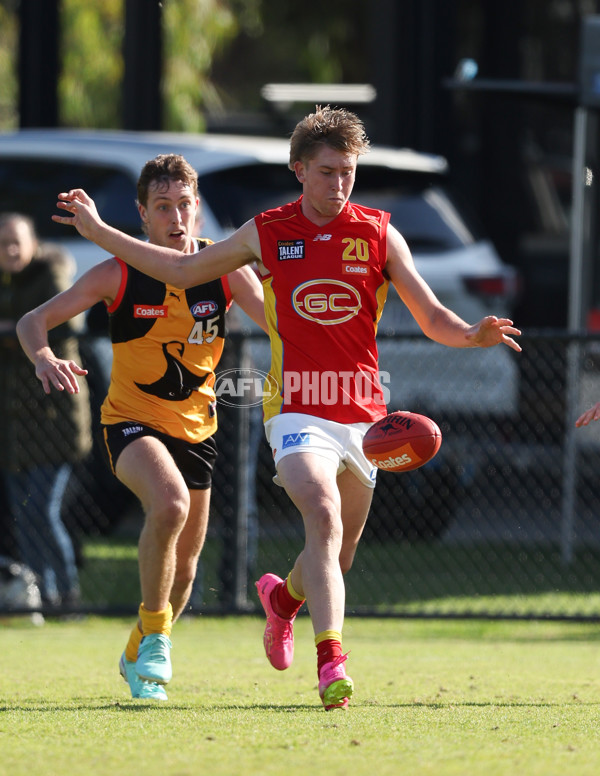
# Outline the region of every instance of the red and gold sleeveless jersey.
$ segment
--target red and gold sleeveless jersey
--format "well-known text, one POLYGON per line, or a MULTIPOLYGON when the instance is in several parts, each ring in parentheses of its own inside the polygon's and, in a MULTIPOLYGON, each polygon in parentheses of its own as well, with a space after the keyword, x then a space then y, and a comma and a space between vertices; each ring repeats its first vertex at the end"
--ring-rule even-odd
POLYGON ((386 414, 385 398, 379 377, 376 332, 390 283, 384 273, 386 258, 386 239, 389 213, 348 203, 340 214, 325 226, 316 226, 302 214, 300 200, 263 213, 255 218, 260 240, 263 264, 269 273, 262 278, 265 297, 265 308, 271 341, 272 361, 263 404, 265 421, 279 413, 298 412, 317 416, 342 423, 353 423, 379 419, 386 414))
MULTIPOLYGON (((116 259, 121 266, 122 278, 117 298, 108 309, 113 355, 111 378, 108 394, 101 408, 101 420, 104 425, 134 420, 174 437, 196 443, 208 438, 216 431, 217 426, 214 370, 222 354, 225 332, 225 314, 232 300, 227 277, 184 290, 160 282, 116 259)), ((210 244, 211 240, 198 240, 200 248, 210 244)))

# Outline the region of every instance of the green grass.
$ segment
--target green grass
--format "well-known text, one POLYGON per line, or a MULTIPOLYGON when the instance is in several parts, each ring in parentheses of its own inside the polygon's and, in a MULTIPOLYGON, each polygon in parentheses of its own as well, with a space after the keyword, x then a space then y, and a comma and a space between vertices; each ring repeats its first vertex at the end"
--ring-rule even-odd
MULTIPOLYGON (((572 615, 600 617, 600 549, 579 547, 571 566, 565 567, 562 563, 559 550, 550 544, 521 546, 508 543, 483 543, 464 546, 447 545, 439 542, 410 544, 405 542, 363 542, 359 547, 355 563, 346 580, 348 609, 353 612, 448 614, 543 615, 572 615)), ((85 546, 86 561, 81 576, 84 600, 95 605, 124 606, 135 612, 140 598, 136 546, 133 540, 103 538, 87 542, 85 546)), ((260 540, 257 567, 262 573, 266 570, 286 576, 301 548, 301 538, 280 537, 260 540)), ((210 536, 202 553, 205 584, 204 601, 208 610, 219 608, 218 571, 222 544, 210 536)), ((254 588, 250 579, 249 597, 257 605, 254 588)))
POLYGON ((488 776, 594 776, 600 769, 600 628, 591 624, 526 622, 374 620, 351 618, 346 621, 344 647, 351 650, 348 666, 357 690, 349 711, 324 713, 316 689, 315 653, 308 617, 296 621, 296 660, 288 672, 276 672, 268 665, 262 650, 262 618, 196 618, 180 620, 173 634, 174 677, 166 704, 132 701, 115 667, 131 624, 128 620, 92 618, 76 621, 48 621, 40 629, 19 618, 0 620, 2 652, 0 683, 0 752, 3 773, 19 776, 32 773, 107 776, 136 773, 154 776, 307 774, 443 776, 481 774, 488 776))

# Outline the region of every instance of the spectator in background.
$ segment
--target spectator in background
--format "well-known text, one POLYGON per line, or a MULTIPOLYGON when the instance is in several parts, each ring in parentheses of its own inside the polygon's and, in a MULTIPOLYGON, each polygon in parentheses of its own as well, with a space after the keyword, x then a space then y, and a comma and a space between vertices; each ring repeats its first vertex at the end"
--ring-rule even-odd
MULTIPOLYGON (((16 323, 24 313, 69 287, 74 273, 74 260, 65 250, 55 245, 39 244, 32 219, 20 213, 0 213, 0 406, 3 412, 0 427, 0 474, 7 497, 9 518, 13 523, 17 557, 37 574, 43 605, 54 607, 77 604, 80 595, 78 574, 72 540, 61 518, 61 505, 73 463, 84 458, 91 448, 91 414, 88 394, 85 386, 78 394, 56 393, 47 397, 39 388, 39 383, 16 337, 16 323)), ((66 323, 53 331, 52 348, 65 359, 80 360, 74 323, 66 323)))

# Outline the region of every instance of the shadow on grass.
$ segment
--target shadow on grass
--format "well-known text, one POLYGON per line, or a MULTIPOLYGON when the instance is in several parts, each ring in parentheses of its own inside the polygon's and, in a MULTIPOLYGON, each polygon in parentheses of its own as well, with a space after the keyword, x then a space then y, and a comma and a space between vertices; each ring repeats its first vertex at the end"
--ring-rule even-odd
POLYGON ((600 706, 600 701, 584 701, 576 700, 564 702, 532 701, 463 701, 451 700, 445 702, 435 701, 415 701, 387 703, 352 702, 348 710, 340 709, 327 712, 319 705, 303 704, 292 705, 288 704, 250 703, 245 705, 235 704, 207 704, 199 702, 198 704, 144 701, 134 702, 116 702, 67 704, 52 704, 41 703, 0 705, 0 713, 5 712, 56 713, 90 711, 107 711, 161 714, 165 712, 171 713, 178 711, 186 712, 202 710, 208 712, 262 711, 286 714, 302 712, 318 712, 333 720, 339 714, 350 714, 354 711, 365 710, 422 708, 436 710, 463 708, 561 708, 568 706, 595 708, 600 706))

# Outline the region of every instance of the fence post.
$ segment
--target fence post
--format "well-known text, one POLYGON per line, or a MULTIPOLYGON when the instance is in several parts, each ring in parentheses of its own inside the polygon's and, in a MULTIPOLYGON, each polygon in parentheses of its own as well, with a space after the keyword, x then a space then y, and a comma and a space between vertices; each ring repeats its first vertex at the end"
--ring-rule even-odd
MULTIPOLYGON (((575 112, 574 133, 572 199, 572 213, 570 239, 569 294, 568 327, 572 335, 582 328, 584 312, 584 279, 589 268, 590 238, 590 216, 588 198, 586 197, 587 171, 590 125, 588 109, 579 106, 575 112)), ((561 538, 561 554, 563 565, 570 565, 573 559, 575 536, 575 509, 577 476, 576 465, 576 455, 577 443, 574 426, 579 388, 581 343, 576 340, 570 340, 567 347, 567 359, 565 428, 561 538)))
POLYGON ((561 558, 564 566, 568 566, 573 562, 575 539, 575 521, 577 486, 577 442, 575 436, 575 423, 580 374, 581 342, 570 340, 567 346, 566 378, 565 436, 563 450, 563 484, 561 534, 561 558))
MULTIPOLYGON (((248 593, 249 524, 249 493, 250 489, 249 474, 249 442, 250 408, 242 402, 238 408, 238 422, 234 425, 235 468, 234 507, 235 542, 233 580, 233 606, 236 611, 244 611, 249 608, 248 593)), ((250 354, 246 339, 242 335, 237 339, 239 356, 237 363, 242 370, 251 366, 250 354)))

